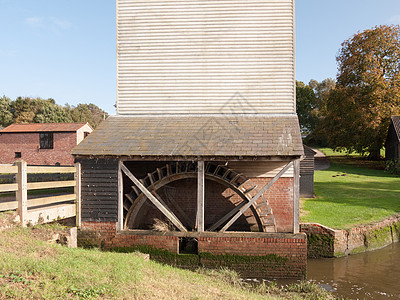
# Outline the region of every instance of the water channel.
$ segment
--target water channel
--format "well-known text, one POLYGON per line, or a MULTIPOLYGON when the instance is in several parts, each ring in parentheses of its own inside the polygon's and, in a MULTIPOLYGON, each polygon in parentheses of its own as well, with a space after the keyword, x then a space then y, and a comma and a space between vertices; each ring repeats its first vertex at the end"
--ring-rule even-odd
POLYGON ((400 299, 400 243, 396 243, 382 249, 370 252, 340 258, 324 259, 308 259, 307 279, 314 281, 328 290, 333 291, 336 296, 352 299, 400 299))

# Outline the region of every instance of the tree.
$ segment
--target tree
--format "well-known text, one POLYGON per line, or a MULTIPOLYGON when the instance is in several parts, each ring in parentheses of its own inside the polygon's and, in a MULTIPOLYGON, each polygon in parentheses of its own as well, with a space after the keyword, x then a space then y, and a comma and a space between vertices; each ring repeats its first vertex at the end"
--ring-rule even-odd
POLYGON ((299 120, 302 135, 307 135, 311 133, 315 128, 317 120, 313 112, 316 107, 316 97, 313 89, 309 85, 305 85, 302 81, 296 81, 296 109, 299 120))
POLYGON ((70 111, 70 115, 73 122, 89 122, 90 125, 94 128, 96 128, 102 121, 108 117, 108 114, 97 106, 91 103, 89 104, 78 104, 76 107, 67 105, 67 109, 71 110, 70 111))
POLYGON ((11 124, 12 122, 13 115, 11 109, 11 103, 10 99, 4 96, 0 98, 0 126, 5 127, 11 124))
POLYGON ((368 152, 371 159, 376 159, 380 157, 379 153, 384 143, 391 115, 400 113, 400 25, 392 26, 382 25, 356 34, 351 38, 344 41, 337 57, 338 66, 337 87, 330 93, 327 104, 327 113, 324 123, 324 129, 330 145, 335 148, 343 148, 350 152, 355 151, 363 154, 368 152))
POLYGON ((43 100, 41 99, 37 101, 35 116, 33 120, 36 123, 53 123, 72 122, 72 119, 67 109, 61 106, 56 104, 54 100, 50 98, 51 99, 43 100))
POLYGON ((326 146, 326 139, 321 129, 321 124, 326 115, 326 105, 328 96, 330 92, 335 86, 336 82, 332 78, 328 78, 320 82, 312 79, 307 86, 303 82, 297 81, 296 84, 296 107, 301 129, 302 135, 306 135, 305 143, 322 146, 326 146))

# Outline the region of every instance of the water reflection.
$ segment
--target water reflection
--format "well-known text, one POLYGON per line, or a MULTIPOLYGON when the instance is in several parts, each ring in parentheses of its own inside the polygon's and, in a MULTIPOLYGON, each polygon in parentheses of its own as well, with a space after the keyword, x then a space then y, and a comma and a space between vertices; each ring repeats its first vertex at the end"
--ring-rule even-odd
POLYGON ((329 259, 312 259, 308 260, 307 275, 307 280, 312 280, 341 297, 346 297, 350 299, 386 299, 389 297, 396 299, 400 299, 400 242, 379 250, 341 258, 329 259))

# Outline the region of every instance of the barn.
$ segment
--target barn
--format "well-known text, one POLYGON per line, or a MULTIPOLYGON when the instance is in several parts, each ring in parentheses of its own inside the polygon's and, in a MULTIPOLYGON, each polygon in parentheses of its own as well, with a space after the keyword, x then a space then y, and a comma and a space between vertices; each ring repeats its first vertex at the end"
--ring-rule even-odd
POLYGON ((76 161, 81 163, 82 191, 80 242, 106 247, 148 247, 165 250, 176 255, 189 251, 198 257, 197 265, 221 265, 224 256, 246 257, 246 265, 234 259, 241 271, 255 270, 263 277, 305 277, 307 243, 305 235, 299 232, 299 188, 300 160, 304 153, 295 106, 294 0, 258 0, 247 2, 235 0, 138 1, 130 0, 117 0, 117 114, 108 118, 86 139, 72 151, 76 161))
POLYGON ((400 116, 392 116, 391 119, 385 145, 385 156, 386 160, 400 161, 400 116))

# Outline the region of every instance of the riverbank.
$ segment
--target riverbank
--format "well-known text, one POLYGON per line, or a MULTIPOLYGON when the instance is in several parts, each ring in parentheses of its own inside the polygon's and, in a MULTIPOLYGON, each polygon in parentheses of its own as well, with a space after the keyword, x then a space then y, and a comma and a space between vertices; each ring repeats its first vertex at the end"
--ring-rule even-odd
POLYGON ((139 252, 127 253, 106 252, 95 249, 68 248, 54 242, 54 235, 65 229, 59 225, 48 225, 24 228, 15 225, 15 218, 9 213, 1 213, 0 248, 0 299, 334 299, 331 294, 325 291, 317 285, 309 282, 301 282, 282 288, 273 283, 252 285, 240 279, 238 274, 227 269, 213 270, 200 269, 196 271, 183 270, 148 260, 139 252))
POLYGON ((301 231, 307 234, 307 239, 308 247, 307 252, 308 258, 331 257, 338 257, 380 249, 396 242, 400 242, 400 215, 388 218, 383 221, 372 224, 354 227, 347 230, 337 230, 315 223, 301 223, 301 231))

